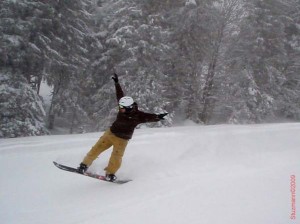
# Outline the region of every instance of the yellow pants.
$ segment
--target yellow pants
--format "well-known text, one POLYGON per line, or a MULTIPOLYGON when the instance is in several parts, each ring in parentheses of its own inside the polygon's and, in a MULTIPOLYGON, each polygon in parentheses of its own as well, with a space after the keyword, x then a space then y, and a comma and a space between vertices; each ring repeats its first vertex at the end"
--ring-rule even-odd
POLYGON ((90 166, 95 159, 103 152, 112 146, 113 146, 113 150, 107 167, 105 169, 107 174, 115 174, 120 167, 122 162, 122 158, 124 154, 125 149, 128 143, 128 140, 120 138, 116 136, 109 130, 107 130, 100 138, 97 142, 87 154, 84 159, 82 163, 87 164, 85 165, 90 166))

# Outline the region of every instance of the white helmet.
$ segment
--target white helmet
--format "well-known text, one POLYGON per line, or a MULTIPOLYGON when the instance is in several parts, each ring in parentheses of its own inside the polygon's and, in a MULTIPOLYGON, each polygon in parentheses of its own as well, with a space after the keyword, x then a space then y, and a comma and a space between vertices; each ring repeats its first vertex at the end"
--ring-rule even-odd
POLYGON ((122 97, 119 101, 119 106, 122 107, 128 107, 132 106, 134 102, 132 98, 128 96, 124 96, 126 97, 122 97))

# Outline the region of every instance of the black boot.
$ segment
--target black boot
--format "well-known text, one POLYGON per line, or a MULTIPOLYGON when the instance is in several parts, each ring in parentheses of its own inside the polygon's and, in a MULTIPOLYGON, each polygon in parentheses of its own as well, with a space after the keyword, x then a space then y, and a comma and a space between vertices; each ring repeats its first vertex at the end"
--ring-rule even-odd
POLYGON ((80 165, 77 169, 78 173, 84 174, 88 168, 88 166, 82 163, 80 163, 80 165))
POLYGON ((112 182, 113 182, 118 178, 113 174, 106 174, 106 180, 112 182))

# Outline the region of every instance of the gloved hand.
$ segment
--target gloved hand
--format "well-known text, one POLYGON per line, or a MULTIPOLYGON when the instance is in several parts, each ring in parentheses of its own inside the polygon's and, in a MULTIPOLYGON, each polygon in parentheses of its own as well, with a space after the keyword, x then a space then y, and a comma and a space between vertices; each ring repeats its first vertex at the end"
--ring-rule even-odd
POLYGON ((167 114, 168 116, 168 113, 164 113, 162 114, 158 114, 158 118, 161 120, 164 120, 164 118, 167 114))
POLYGON ((112 78, 114 80, 115 84, 117 84, 119 80, 118 81, 118 76, 115 72, 114 75, 112 78))

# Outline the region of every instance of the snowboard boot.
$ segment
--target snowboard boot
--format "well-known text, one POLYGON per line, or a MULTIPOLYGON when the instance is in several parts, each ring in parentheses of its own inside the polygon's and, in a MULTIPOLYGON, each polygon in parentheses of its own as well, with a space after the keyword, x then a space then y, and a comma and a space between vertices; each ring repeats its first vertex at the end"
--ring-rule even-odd
POLYGON ((88 168, 88 166, 82 163, 80 163, 80 165, 77 169, 78 173, 84 174, 88 168))
POLYGON ((113 174, 106 174, 106 180, 112 182, 113 182, 118 178, 113 174))

